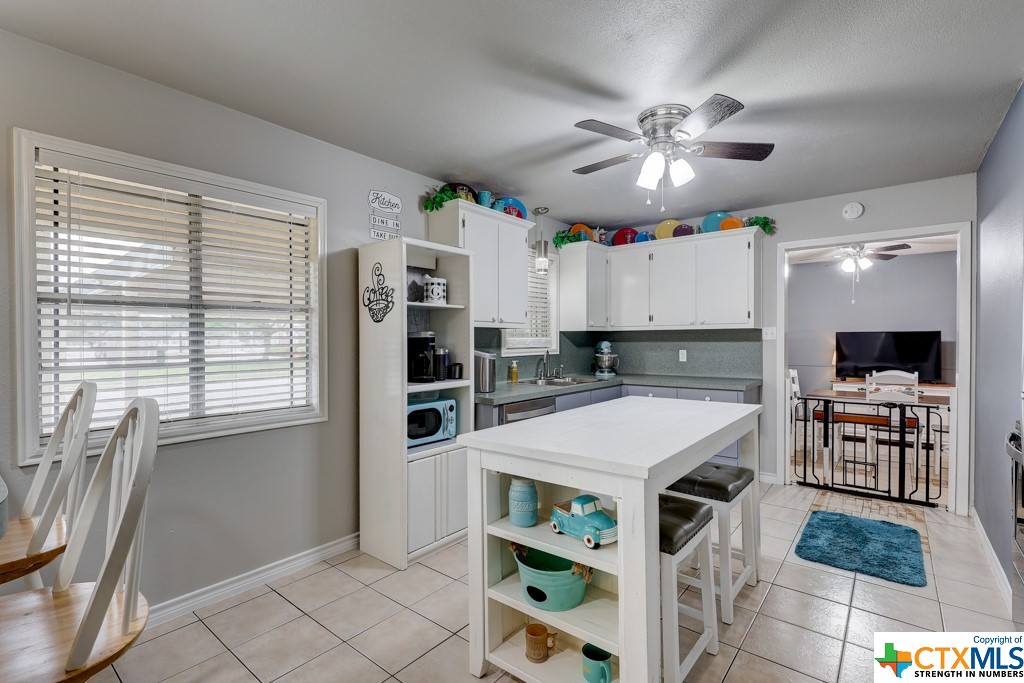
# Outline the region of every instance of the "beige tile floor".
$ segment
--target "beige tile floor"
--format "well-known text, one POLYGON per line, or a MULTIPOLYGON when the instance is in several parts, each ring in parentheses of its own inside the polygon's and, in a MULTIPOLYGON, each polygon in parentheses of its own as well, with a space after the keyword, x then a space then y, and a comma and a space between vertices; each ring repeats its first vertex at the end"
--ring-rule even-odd
MULTIPOLYGON (((762 499, 764 581, 740 592, 733 625, 721 625, 721 647, 718 656, 703 655, 688 680, 714 682, 827 681, 844 683, 870 680, 874 630, 1022 630, 1024 624, 1011 622, 983 555, 972 522, 942 512, 790 486, 764 487, 762 499), (912 588, 802 560, 792 550, 811 509, 834 509, 861 516, 896 521, 917 527, 925 539, 927 587, 912 588)), ((140 643, 94 680, 104 683, 155 681, 226 683, 260 681, 346 683, 471 683, 465 634, 468 620, 467 547, 458 543, 400 572, 360 552, 351 551, 146 631, 140 643)), ((685 646, 695 641, 697 623, 684 617, 679 636, 685 646)), ((1024 623, 1024 584, 1014 587, 1019 602, 1012 617, 1024 623)), ((486 681, 514 682, 514 678, 493 668, 486 681)), ((697 607, 700 593, 689 588, 680 599, 697 607)))

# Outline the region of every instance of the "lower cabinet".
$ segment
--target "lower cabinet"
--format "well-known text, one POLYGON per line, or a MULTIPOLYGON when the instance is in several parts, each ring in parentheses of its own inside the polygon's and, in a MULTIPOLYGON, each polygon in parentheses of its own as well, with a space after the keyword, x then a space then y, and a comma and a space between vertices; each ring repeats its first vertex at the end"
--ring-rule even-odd
POLYGON ((410 462, 407 466, 407 507, 408 552, 412 553, 467 528, 468 523, 467 474, 467 452, 464 447, 410 462))

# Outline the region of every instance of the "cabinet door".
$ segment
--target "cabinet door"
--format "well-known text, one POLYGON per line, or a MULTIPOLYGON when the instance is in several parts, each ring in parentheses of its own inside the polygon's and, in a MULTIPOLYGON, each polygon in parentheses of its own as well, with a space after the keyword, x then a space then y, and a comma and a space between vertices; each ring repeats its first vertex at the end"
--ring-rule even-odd
POLYGON ((499 237, 498 220, 466 212, 462 217, 464 228, 464 246, 473 255, 472 294, 472 312, 474 322, 492 324, 498 322, 498 243, 499 237))
POLYGON ((446 476, 444 492, 446 515, 444 532, 442 536, 448 536, 468 528, 468 484, 467 461, 467 449, 463 448, 443 454, 446 461, 446 476))
POLYGON ((591 404, 591 391, 583 391, 576 393, 564 395, 555 397, 556 405, 556 412, 561 412, 587 406, 591 404))
POLYGON ((717 402, 742 403, 742 393, 740 392, 725 390, 715 390, 697 389, 679 388, 676 396, 681 399, 711 401, 717 402))
POLYGON ((751 303, 748 299, 749 286, 752 275, 750 262, 751 240, 723 237, 701 241, 697 246, 696 261, 697 316, 698 324, 708 326, 728 324, 733 326, 751 323, 751 303))
MULTIPOLYGON (((408 543, 407 552, 411 553, 432 543, 437 540, 436 517, 436 493, 437 479, 436 468, 438 456, 432 456, 408 463, 407 475, 407 517, 408 543)), ((373 495, 368 492, 363 495, 373 495)))
POLYGON ((614 387, 608 387, 600 389, 595 389, 590 392, 591 404, 595 404, 620 398, 623 396, 623 387, 619 386, 614 387))
POLYGON ((607 252, 602 248, 589 248, 587 255, 586 277, 587 281, 587 329, 605 329, 608 325, 608 275, 607 252))
POLYGON ((527 231, 518 227, 499 223, 497 245, 497 294, 498 298, 497 321, 501 327, 514 328, 525 327, 527 319, 528 283, 527 243, 528 235, 527 231))
POLYGON ((613 328, 636 327, 650 327, 649 293, 650 289, 650 249, 634 248, 610 249, 608 256, 608 276, 610 284, 608 288, 608 305, 609 325, 613 328))
POLYGON ((652 317, 652 326, 677 328, 696 325, 696 304, 695 281, 696 244, 683 239, 671 241, 652 249, 653 260, 650 265, 650 313, 652 317))

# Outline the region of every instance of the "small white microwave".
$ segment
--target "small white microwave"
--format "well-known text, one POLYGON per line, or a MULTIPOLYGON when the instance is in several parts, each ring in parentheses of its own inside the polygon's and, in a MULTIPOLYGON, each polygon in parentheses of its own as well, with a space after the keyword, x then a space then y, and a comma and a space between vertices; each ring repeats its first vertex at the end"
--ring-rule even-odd
POLYGON ((410 402, 407 407, 407 448, 455 438, 457 434, 456 402, 450 399, 431 400, 410 402))

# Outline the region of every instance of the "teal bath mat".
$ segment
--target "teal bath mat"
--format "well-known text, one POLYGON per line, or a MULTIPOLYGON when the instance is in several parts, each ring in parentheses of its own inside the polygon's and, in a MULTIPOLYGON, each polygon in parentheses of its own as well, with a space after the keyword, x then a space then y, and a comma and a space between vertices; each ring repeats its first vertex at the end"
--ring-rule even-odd
POLYGON ((869 520, 834 512, 814 511, 800 538, 795 550, 796 555, 803 559, 869 575, 905 585, 923 587, 926 581, 920 535, 918 531, 910 527, 883 521, 869 520))

